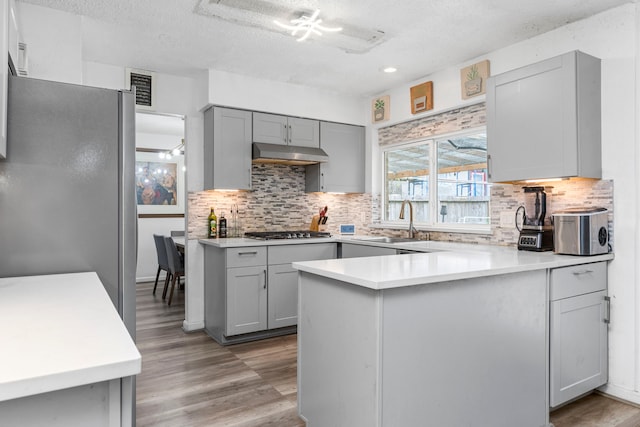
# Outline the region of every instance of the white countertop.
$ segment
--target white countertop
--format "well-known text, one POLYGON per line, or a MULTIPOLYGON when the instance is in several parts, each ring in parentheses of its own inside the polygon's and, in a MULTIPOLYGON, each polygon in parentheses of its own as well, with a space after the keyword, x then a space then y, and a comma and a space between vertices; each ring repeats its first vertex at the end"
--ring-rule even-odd
POLYGON ((0 383, 0 402, 26 396, 138 374, 141 370, 141 357, 96 273, 67 274, 6 278, 0 279, 0 383))
POLYGON ((298 262, 292 263, 293 267, 299 270, 365 287, 376 290, 380 290, 455 280, 569 266, 613 259, 613 254, 608 254, 586 257, 563 255, 557 255, 550 252, 536 252, 520 251, 515 248, 484 245, 473 245, 442 242, 424 242, 423 247, 429 246, 433 250, 439 250, 438 252, 397 255, 298 262))

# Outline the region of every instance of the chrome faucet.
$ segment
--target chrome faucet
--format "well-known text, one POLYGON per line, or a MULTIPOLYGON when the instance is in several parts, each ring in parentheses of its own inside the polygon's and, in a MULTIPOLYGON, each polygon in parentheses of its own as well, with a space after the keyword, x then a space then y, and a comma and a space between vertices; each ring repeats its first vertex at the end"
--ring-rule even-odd
POLYGON ((409 206, 409 238, 414 238, 414 232, 417 231, 414 227, 413 224, 413 207, 411 201, 407 199, 402 202, 401 208, 399 216, 399 219, 404 219, 405 217, 405 205, 408 204, 409 206))

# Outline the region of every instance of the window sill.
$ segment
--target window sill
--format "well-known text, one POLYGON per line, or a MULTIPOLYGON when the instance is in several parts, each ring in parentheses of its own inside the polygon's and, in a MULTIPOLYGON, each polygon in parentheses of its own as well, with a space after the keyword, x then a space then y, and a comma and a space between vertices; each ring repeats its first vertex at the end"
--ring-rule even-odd
MULTIPOLYGON (((492 234, 491 226, 487 224, 485 225, 428 225, 418 225, 414 224, 414 228, 419 231, 428 232, 444 232, 466 234, 471 234, 488 235, 492 234)), ((408 223, 404 223, 400 224, 392 222, 384 222, 367 225, 371 228, 381 229, 408 230, 408 223)))

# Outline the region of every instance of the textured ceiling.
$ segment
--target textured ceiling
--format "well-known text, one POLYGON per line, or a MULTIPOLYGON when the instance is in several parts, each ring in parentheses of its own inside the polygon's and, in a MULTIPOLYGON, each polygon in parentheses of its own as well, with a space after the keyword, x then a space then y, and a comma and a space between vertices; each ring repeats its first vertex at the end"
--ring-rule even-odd
POLYGON ((83 59, 178 75, 191 75, 209 68, 268 79, 313 86, 339 92, 369 96, 467 60, 633 0, 368 0, 195 0, 17 0, 82 15, 83 59), (300 42, 271 24, 274 18, 284 22, 302 11, 320 9, 326 26, 340 25, 346 27, 342 35, 328 34, 300 42), (379 71, 388 64, 397 67, 399 72, 389 75, 379 71), (372 43, 366 40, 371 34, 380 34, 372 43))

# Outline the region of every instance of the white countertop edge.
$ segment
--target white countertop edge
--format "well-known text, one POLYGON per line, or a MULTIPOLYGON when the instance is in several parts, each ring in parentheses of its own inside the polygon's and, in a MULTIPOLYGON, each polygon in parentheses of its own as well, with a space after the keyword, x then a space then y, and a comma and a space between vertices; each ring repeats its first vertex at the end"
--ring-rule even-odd
POLYGON ((18 380, 18 381, 0 383, 0 401, 10 400, 79 386, 101 382, 136 375, 141 372, 142 364, 141 356, 136 359, 131 359, 115 362, 107 365, 93 366, 87 368, 18 380))
POLYGON ((137 375, 142 370, 142 359, 139 351, 112 303, 102 283, 95 272, 0 278, 0 322, 6 325, 20 325, 0 331, 1 350, 0 359, 0 401, 4 401, 83 385, 137 375))
POLYGON ((206 246, 211 246, 219 248, 247 247, 258 246, 266 246, 285 245, 300 244, 323 243, 335 243, 339 241, 334 237, 327 238, 313 238, 291 239, 282 239, 262 240, 246 238, 227 238, 205 239, 198 239, 198 242, 206 246))
MULTIPOLYGON (((614 259, 613 253, 584 257, 565 255, 558 255, 547 252, 548 260, 528 263, 514 263, 500 267, 472 269, 464 270, 462 267, 458 273, 441 273, 436 271, 431 274, 424 274, 419 276, 388 279, 372 280, 365 278, 367 274, 359 275, 357 269, 342 268, 334 269, 330 267, 326 261, 338 261, 347 262, 354 259, 363 264, 368 259, 373 265, 381 262, 380 257, 353 258, 341 260, 329 260, 294 262, 291 267, 302 271, 375 290, 381 290, 466 279, 547 269, 578 265, 614 259)), ((384 261, 402 263, 402 257, 423 257, 426 264, 429 257, 435 257, 438 253, 419 253, 417 254, 384 256, 384 261)), ((466 257, 474 257, 474 252, 455 252, 455 256, 466 257)), ((359 271, 370 271, 365 268, 359 271)), ((518 251, 514 247, 511 251, 518 251)))

